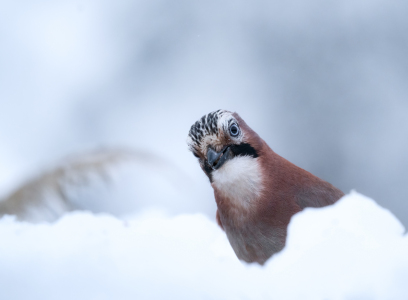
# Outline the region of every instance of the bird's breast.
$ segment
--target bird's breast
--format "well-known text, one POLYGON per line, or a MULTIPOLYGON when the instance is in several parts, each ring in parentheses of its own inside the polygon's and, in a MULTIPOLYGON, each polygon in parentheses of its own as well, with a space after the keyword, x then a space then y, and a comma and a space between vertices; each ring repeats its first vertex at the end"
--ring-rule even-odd
POLYGON ((285 243, 286 229, 285 227, 278 227, 262 228, 263 226, 258 227, 257 224, 247 224, 239 229, 233 225, 230 224, 225 226, 225 230, 229 241, 238 258, 247 262, 257 262, 260 264, 264 264, 267 259, 275 253, 279 252, 283 248, 285 243))
POLYGON ((261 200, 265 194, 263 173, 260 164, 260 157, 255 158, 250 156, 238 156, 226 162, 220 169, 213 171, 213 186, 219 214, 220 220, 231 245, 239 259, 249 262, 256 262, 263 264, 272 254, 281 250, 284 244, 285 228, 276 227, 272 227, 260 217, 259 206, 261 200))

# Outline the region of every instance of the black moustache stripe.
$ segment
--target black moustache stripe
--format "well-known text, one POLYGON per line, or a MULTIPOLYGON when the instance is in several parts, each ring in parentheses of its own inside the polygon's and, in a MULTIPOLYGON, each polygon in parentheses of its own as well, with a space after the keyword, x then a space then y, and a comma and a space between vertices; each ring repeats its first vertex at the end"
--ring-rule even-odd
POLYGON ((255 149, 249 144, 247 143, 242 143, 238 145, 231 145, 230 148, 231 150, 234 154, 234 156, 250 156, 254 158, 256 158, 259 156, 255 149))

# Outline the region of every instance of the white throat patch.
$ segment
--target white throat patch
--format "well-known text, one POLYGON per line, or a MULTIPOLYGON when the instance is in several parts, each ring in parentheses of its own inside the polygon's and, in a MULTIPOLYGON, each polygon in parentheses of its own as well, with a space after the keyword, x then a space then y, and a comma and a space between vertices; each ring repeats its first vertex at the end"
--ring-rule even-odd
POLYGON ((261 195, 262 187, 262 177, 261 170, 259 165, 258 158, 254 158, 250 156, 237 156, 228 161, 219 169, 212 172, 213 186, 225 196, 230 199, 231 203, 235 205, 247 207, 250 203, 261 195))

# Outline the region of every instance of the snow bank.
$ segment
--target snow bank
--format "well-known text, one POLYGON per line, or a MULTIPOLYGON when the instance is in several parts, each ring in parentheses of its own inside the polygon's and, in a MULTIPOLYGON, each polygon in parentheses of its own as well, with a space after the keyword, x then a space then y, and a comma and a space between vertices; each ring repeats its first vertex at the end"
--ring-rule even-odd
POLYGON ((108 215, 95 215, 88 213, 72 213, 65 216, 54 224, 47 223, 35 225, 19 222, 8 216, 0 219, 0 236, 2 243, 0 250, 0 299, 273 299, 405 299, 408 292, 408 239, 400 222, 388 211, 380 207, 373 201, 357 193, 350 193, 334 206, 321 209, 307 209, 294 217, 290 225, 287 245, 283 251, 275 256, 263 267, 241 263, 235 256, 224 234, 213 221, 202 215, 182 215, 171 217, 158 213, 144 213, 127 222, 108 215))

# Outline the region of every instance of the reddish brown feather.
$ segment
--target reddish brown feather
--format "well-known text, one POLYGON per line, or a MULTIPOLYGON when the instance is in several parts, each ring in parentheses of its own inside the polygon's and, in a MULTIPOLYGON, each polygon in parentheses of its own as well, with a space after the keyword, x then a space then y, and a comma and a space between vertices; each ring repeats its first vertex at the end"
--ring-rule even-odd
POLYGON ((216 219, 217 223, 221 228, 222 229, 224 230, 223 226, 221 222, 220 217, 218 210, 216 212, 216 219))

